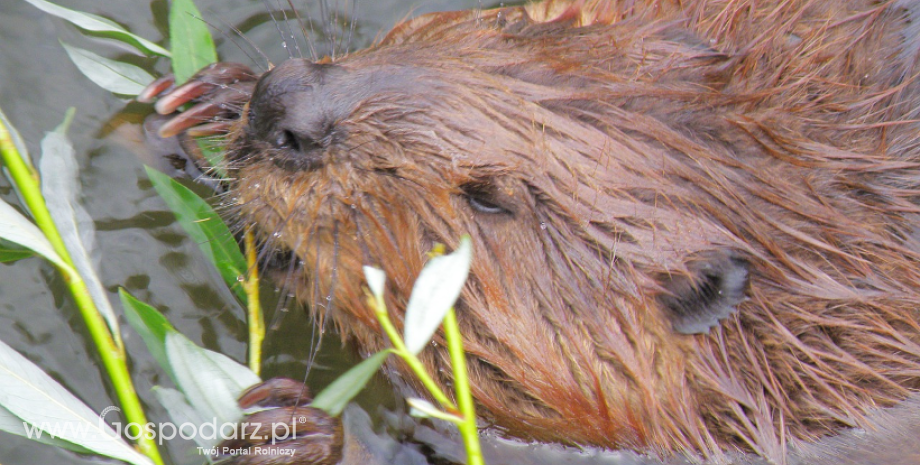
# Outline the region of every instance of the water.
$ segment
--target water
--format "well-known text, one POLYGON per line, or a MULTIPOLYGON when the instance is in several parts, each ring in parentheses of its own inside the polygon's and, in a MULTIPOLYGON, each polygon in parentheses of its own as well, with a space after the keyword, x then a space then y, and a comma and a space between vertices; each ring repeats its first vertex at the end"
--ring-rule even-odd
MULTIPOLYGON (((246 329, 241 310, 220 279, 157 196, 144 172, 143 162, 153 163, 141 138, 140 123, 151 109, 109 94, 83 77, 69 60, 58 40, 142 66, 157 75, 167 70, 167 62, 133 55, 131 50, 111 40, 84 37, 76 28, 21 1, 3 0, 0 13, 0 106, 21 132, 34 158, 38 158, 41 137, 59 124, 68 107, 77 107, 77 117, 69 132, 82 167, 83 203, 96 221, 102 281, 118 309, 117 289, 121 286, 163 311, 176 327, 195 342, 244 361, 246 329)), ((117 402, 103 377, 94 346, 60 278, 51 266, 36 258, 0 267, 0 338, 45 370, 97 412, 117 402)), ((197 0, 207 21, 229 33, 214 33, 222 59, 258 66, 235 42, 243 44, 228 25, 238 28, 275 63, 297 51, 292 42, 286 49, 261 0, 197 0)), ((412 3, 398 0, 365 0, 357 3, 352 48, 364 46, 405 16, 433 11, 479 7, 480 0, 443 0, 412 3)), ((269 333, 265 348, 264 376, 302 376, 309 353, 310 326, 300 311, 286 312, 280 329, 269 333)), ((95 0, 57 0, 60 5, 109 17, 140 35, 161 43, 166 32, 167 2, 99 2, 95 0)), ((150 393, 151 386, 170 384, 133 331, 122 323, 133 378, 151 422, 165 422, 169 419, 150 393)), ((0 464, 9 465, 44 463, 99 463, 100 459, 79 456, 0 432, 0 464)), ((356 362, 331 334, 311 371, 311 385, 319 388, 356 362)), ((163 450, 168 463, 203 463, 190 443, 173 442, 163 450)), ((361 398, 366 405, 394 403, 393 395, 385 388, 376 388, 361 398)), ((305 17, 322 18, 319 5, 295 0, 305 17)), ((5 178, 0 179, 0 196, 9 203, 17 202, 5 178)), ((341 1, 339 7, 328 10, 344 18, 352 9, 341 1)), ((325 40, 316 42, 320 54, 331 53, 325 40)))

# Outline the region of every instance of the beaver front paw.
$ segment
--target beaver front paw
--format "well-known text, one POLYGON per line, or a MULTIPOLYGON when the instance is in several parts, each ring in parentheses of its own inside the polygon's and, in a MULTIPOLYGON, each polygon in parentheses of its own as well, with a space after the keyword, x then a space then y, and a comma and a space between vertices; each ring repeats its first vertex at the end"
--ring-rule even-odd
POLYGON ((223 463, 238 465, 332 465, 338 463, 342 456, 343 437, 341 421, 330 416, 321 410, 307 406, 311 400, 308 389, 299 382, 283 378, 274 378, 248 389, 241 397, 239 403, 243 409, 262 408, 246 417, 240 427, 241 437, 225 441, 217 447, 221 455, 217 459, 223 463))
POLYGON ((226 133, 233 121, 237 120, 243 107, 249 100, 258 77, 249 67, 236 63, 219 62, 207 66, 190 78, 188 82, 176 87, 173 75, 167 75, 151 83, 136 99, 140 102, 147 103, 157 101, 154 107, 158 114, 167 115, 175 113, 179 108, 188 103, 195 103, 191 107, 177 115, 159 128, 159 136, 165 138, 176 136, 183 133, 196 137, 226 133))

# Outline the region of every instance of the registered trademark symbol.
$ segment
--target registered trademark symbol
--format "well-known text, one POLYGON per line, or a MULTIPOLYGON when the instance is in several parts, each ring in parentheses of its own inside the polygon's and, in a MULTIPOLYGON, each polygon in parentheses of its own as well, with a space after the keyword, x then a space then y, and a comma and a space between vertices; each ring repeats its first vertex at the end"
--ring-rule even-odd
POLYGON ((303 424, 307 423, 307 418, 304 416, 300 416, 297 421, 299 424, 303 424))

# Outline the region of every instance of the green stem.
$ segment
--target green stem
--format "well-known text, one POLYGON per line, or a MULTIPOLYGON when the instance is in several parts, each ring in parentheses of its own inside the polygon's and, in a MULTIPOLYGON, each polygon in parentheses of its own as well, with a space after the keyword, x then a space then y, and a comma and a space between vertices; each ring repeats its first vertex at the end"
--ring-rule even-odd
MULTIPOLYGON (((129 374, 124 349, 118 336, 114 337, 104 319, 97 309, 82 278, 66 269, 58 267, 85 322, 118 397, 126 419, 130 422, 139 425, 147 425, 147 421, 129 374)), ((38 176, 24 161, 13 143, 10 133, 4 124, 0 121, 0 155, 33 218, 62 260, 73 269, 73 262, 44 202, 40 189, 38 176)), ((159 465, 163 463, 152 437, 142 434, 137 443, 138 448, 153 461, 159 465)))
POLYGON ((262 347, 265 334, 264 320, 260 304, 259 289, 259 277, 255 239, 252 231, 247 231, 245 235, 245 249, 248 268, 249 272, 244 285, 247 296, 248 324, 249 328, 249 355, 248 359, 249 367, 256 375, 260 375, 260 370, 262 347))
POLYGON ((452 366, 454 378, 454 387, 460 412, 464 421, 458 424, 458 428, 462 436, 467 454, 467 465, 484 465, 485 463, 482 453, 476 422, 475 409, 471 392, 461 334, 454 309, 448 311, 443 322, 444 331, 452 366))
POLYGON ((399 333, 389 318, 385 304, 382 299, 378 299, 373 306, 378 320, 390 340, 396 354, 401 357, 428 390, 433 397, 440 403, 443 408, 450 411, 457 411, 457 407, 440 388, 434 380, 430 377, 421 361, 407 349, 399 333))

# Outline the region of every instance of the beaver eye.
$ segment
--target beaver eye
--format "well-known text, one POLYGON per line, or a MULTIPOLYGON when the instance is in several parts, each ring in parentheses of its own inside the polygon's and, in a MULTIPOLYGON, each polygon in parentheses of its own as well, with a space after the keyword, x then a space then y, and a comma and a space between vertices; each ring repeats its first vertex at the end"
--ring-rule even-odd
POLYGON ((488 187, 480 185, 467 185, 462 188, 465 196, 470 206, 477 212, 489 214, 510 214, 511 211, 497 203, 491 191, 488 187))
POLYGON ((482 213, 496 214, 503 213, 510 213, 505 209, 489 201, 480 198, 472 197, 468 197, 468 200, 472 208, 482 213))

